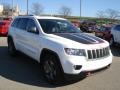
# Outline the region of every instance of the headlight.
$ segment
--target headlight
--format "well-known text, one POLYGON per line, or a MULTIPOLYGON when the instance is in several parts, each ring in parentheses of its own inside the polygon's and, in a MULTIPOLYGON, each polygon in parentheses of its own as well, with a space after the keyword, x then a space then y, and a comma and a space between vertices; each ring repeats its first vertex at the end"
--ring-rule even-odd
POLYGON ((84 49, 75 49, 69 48, 65 48, 65 52, 69 55, 84 56, 86 56, 85 51, 84 49))

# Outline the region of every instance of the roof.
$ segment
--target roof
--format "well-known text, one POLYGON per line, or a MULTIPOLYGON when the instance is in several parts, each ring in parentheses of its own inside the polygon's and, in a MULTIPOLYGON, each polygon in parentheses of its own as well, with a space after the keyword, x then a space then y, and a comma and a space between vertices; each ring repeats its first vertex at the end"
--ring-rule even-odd
POLYGON ((66 20, 66 19, 58 17, 48 16, 41 16, 29 15, 25 15, 21 16, 16 16, 17 19, 18 17, 21 18, 27 18, 25 17, 31 18, 32 17, 38 19, 53 19, 62 20, 66 20))

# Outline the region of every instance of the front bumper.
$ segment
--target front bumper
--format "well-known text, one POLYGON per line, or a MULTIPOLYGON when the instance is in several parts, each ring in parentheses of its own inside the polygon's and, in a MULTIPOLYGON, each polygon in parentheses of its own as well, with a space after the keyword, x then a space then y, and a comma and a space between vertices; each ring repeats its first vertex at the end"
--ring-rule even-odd
POLYGON ((109 65, 100 69, 92 71, 84 71, 77 74, 68 74, 64 73, 64 76, 66 80, 81 80, 87 77, 88 76, 90 76, 98 73, 99 72, 103 71, 109 68, 111 64, 109 64, 109 65))
POLYGON ((101 69, 111 64, 112 62, 112 55, 110 52, 110 55, 106 57, 98 59, 90 60, 90 61, 85 58, 86 57, 78 56, 72 56, 68 58, 68 56, 66 61, 65 58, 62 58, 65 60, 61 60, 63 61, 62 64, 63 69, 64 73, 69 74, 78 74, 82 72, 93 71, 101 69), (76 64, 77 66, 81 66, 81 68, 76 70, 75 68, 76 64))

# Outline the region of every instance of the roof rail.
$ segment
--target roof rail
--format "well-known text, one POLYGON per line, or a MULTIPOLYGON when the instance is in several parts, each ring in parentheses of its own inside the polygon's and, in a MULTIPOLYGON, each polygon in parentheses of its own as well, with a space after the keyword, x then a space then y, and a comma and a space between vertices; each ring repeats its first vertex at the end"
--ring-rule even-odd
POLYGON ((36 16, 32 14, 28 15, 26 16, 36 16))
POLYGON ((21 16, 35 16, 33 15, 18 15, 21 16))

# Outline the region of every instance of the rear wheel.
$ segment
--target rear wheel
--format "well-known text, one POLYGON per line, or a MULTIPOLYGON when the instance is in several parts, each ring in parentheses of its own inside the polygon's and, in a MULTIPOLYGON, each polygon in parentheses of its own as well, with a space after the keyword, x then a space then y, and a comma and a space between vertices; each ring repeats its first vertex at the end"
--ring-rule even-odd
POLYGON ((53 55, 49 55, 45 56, 42 63, 42 67, 43 73, 45 77, 47 80, 48 81, 53 84, 56 84, 61 83, 61 82, 63 78, 62 79, 63 74, 62 76, 62 71, 59 63, 57 58, 53 55))
POLYGON ((15 56, 16 52, 16 50, 12 39, 9 39, 8 42, 8 52, 11 56, 15 56))

